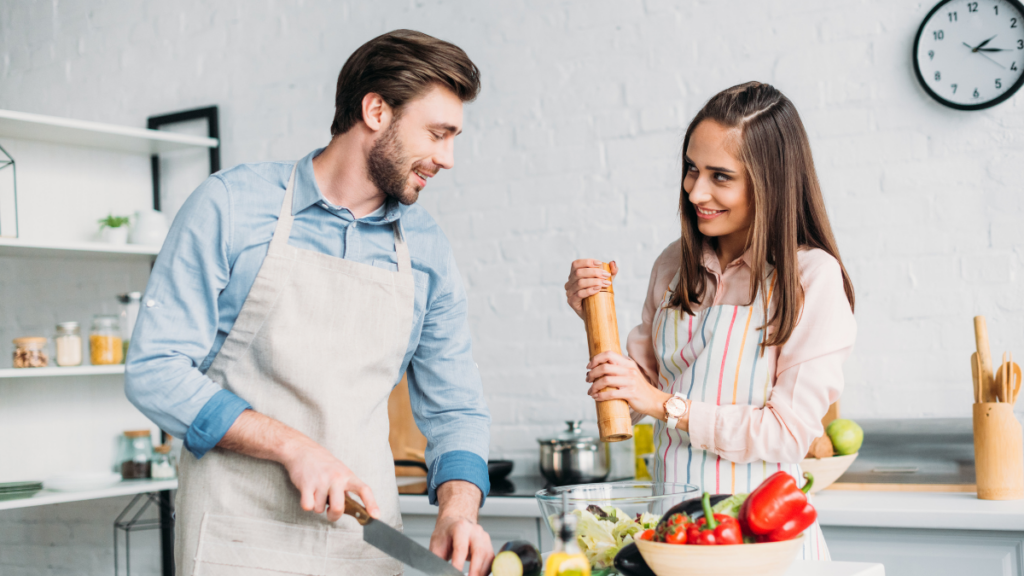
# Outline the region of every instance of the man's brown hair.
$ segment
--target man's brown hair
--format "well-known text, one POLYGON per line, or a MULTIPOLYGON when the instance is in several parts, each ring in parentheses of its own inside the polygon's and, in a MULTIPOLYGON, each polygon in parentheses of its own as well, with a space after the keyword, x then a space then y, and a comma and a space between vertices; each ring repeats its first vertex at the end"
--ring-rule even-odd
POLYGON ((479 70, 462 49, 450 43, 417 31, 400 29, 379 36, 369 41, 356 50, 345 63, 338 78, 335 102, 336 112, 331 128, 332 136, 343 134, 362 119, 362 100, 367 93, 377 93, 398 115, 402 106, 436 85, 449 89, 464 102, 473 101, 480 90, 479 70))
MULTIPOLYGON (((802 311, 803 292, 799 277, 798 250, 808 248, 821 249, 836 259, 839 264, 847 299, 852 311, 855 302, 853 285, 842 263, 825 208, 806 131, 793 103, 773 86, 759 82, 747 82, 722 91, 705 104, 689 125, 683 143, 683 183, 689 166, 684 156, 697 125, 706 120, 739 130, 741 136, 738 155, 748 171, 747 185, 753 199, 754 217, 746 243, 752 254, 749 298, 752 303, 759 291, 765 304, 763 329, 772 329, 762 341, 762 354, 765 346, 781 346, 789 339, 802 311), (769 265, 777 275, 773 291, 768 280, 769 265)), ((702 262, 702 245, 707 239, 699 232, 696 212, 682 183, 680 202, 681 232, 680 278, 668 305, 692 315, 707 291, 707 272, 702 262)))

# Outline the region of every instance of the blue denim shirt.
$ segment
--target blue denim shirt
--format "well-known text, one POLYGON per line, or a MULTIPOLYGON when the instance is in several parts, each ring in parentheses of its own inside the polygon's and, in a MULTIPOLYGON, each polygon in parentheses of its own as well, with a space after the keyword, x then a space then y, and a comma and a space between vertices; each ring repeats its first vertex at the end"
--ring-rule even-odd
MULTIPOLYGON (((168 433, 184 439, 185 447, 199 458, 217 444, 248 403, 205 376, 232 327, 268 251, 293 164, 287 161, 241 165, 215 174, 202 183, 180 209, 152 271, 126 360, 126 394, 133 404, 168 433)), ((313 176, 312 160, 321 150, 316 150, 299 161, 292 210, 295 217, 289 245, 390 270, 398 270, 391 223, 398 220, 409 245, 415 285, 413 328, 399 374, 407 373, 412 408, 417 425, 427 438, 428 488, 431 503, 436 503, 436 487, 454 479, 471 481, 486 495, 489 489, 486 461, 488 453, 490 416, 483 398, 479 372, 472 358, 466 296, 448 240, 424 208, 389 201, 375 212, 357 221, 347 209, 327 203, 313 176)))

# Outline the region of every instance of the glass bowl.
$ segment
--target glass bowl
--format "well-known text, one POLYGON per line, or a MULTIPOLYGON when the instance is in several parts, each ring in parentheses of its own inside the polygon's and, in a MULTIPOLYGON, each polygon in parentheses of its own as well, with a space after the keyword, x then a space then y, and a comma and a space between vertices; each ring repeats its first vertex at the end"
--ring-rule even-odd
MULTIPOLYGON (((572 485, 547 488, 536 493, 536 498, 549 530, 554 535, 556 519, 562 514, 563 494, 568 493, 568 510, 587 510, 597 516, 610 515, 612 506, 634 520, 643 513, 650 513, 659 517, 675 505, 688 500, 697 499, 702 495, 699 487, 691 484, 644 481, 615 482, 572 485)), ((593 573, 604 576, 618 573, 611 566, 614 555, 622 545, 632 541, 631 537, 620 542, 611 543, 609 534, 594 541, 589 538, 585 527, 577 523, 577 537, 582 542, 591 541, 593 548, 581 546, 591 561, 593 573)))
POLYGON ((557 518, 562 511, 563 493, 568 493, 568 504, 570 511, 577 509, 586 510, 588 506, 615 507, 627 513, 633 518, 645 512, 660 516, 677 504, 687 500, 699 498, 701 494, 699 487, 691 484, 644 481, 623 481, 617 482, 571 485, 547 488, 536 493, 536 499, 553 535, 552 519, 557 518))

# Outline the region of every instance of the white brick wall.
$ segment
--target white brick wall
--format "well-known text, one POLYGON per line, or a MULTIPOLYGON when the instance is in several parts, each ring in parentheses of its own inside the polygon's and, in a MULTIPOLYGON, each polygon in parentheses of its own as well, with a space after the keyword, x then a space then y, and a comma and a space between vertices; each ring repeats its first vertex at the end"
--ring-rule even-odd
POLYGON ((141 126, 147 115, 209 104, 221 106, 224 166, 259 160, 296 158, 327 141, 336 75, 347 56, 361 43, 391 28, 413 27, 460 44, 484 71, 484 91, 466 110, 466 131, 457 144, 457 168, 432 182, 420 201, 438 218, 453 243, 470 298, 475 350, 494 415, 492 455, 517 459, 520 473, 534 467, 535 437, 553 431, 564 418, 593 418, 593 405, 582 391, 586 349, 582 323, 565 305, 562 289, 569 262, 576 257, 617 258, 623 271, 616 288, 622 337, 638 320, 651 262, 677 234, 679 148, 685 123, 716 91, 752 78, 774 83, 795 102, 809 131, 832 222, 858 295, 859 340, 848 364, 844 413, 856 417, 968 416, 972 315, 987 315, 995 354, 1012 349, 1024 358, 1024 171, 1024 95, 988 111, 967 113, 946 109, 931 101, 916 84, 909 57, 914 33, 933 2, 749 0, 745 2, 597 0, 552 3, 540 1, 216 2, 0 2, 0 108, 141 126))

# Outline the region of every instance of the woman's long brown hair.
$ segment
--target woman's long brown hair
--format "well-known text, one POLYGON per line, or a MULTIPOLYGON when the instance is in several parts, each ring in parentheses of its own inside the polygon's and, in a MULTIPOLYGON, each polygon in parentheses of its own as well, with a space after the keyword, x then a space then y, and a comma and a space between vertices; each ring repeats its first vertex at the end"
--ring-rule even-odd
MULTIPOLYGON (((689 167, 685 159, 685 153, 695 128, 707 119, 740 132, 739 158, 745 165, 754 208, 754 220, 748 234, 747 246, 751 251, 750 302, 760 292, 765 303, 765 326, 770 328, 768 337, 763 340, 762 348, 782 345, 788 340, 798 322, 803 303, 803 290, 800 283, 797 253, 800 248, 819 248, 839 261, 846 295, 852 310, 855 302, 853 287, 842 261, 828 220, 805 129, 792 102, 771 85, 755 82, 749 82, 728 89, 714 96, 693 119, 686 132, 683 144, 683 181, 689 167), (776 276, 772 299, 774 309, 768 318, 769 289, 767 274, 768 265, 774 266, 776 276)), ((707 293, 707 271, 702 262, 704 237, 698 230, 696 212, 681 182, 680 209, 681 233, 680 278, 669 304, 691 315, 707 293)))

